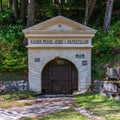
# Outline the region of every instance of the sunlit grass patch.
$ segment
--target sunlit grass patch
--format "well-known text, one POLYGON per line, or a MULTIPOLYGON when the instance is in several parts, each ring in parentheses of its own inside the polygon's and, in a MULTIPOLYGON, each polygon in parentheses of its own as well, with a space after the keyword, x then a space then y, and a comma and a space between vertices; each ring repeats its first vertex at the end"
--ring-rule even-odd
POLYGON ((120 101, 117 101, 102 95, 98 94, 82 94, 84 95, 76 96, 75 99, 77 103, 78 107, 84 107, 89 110, 92 111, 99 116, 103 116, 104 117, 108 120, 119 120, 120 118, 120 101))
POLYGON ((78 112, 75 111, 71 109, 66 109, 68 110, 64 110, 54 113, 41 117, 35 118, 24 118, 20 120, 90 120, 90 119, 82 115, 78 112))
POLYGON ((19 107, 31 105, 33 104, 34 100, 33 101, 35 93, 30 91, 25 91, 27 92, 19 92, 11 93, 3 95, 0 95, 0 108, 3 108, 16 107, 16 106, 19 107), (23 100, 23 99, 26 101, 21 102, 18 100, 23 100))

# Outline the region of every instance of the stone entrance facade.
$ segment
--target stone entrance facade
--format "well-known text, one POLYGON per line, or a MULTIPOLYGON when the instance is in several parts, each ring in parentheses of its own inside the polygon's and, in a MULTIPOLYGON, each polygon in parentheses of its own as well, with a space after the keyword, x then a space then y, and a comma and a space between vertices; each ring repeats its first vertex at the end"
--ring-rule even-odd
POLYGON ((50 95, 51 94, 57 93, 58 94, 64 93, 66 94, 78 92, 85 92, 89 87, 91 83, 91 50, 92 46, 91 42, 93 37, 96 32, 97 31, 93 29, 78 23, 62 16, 58 16, 56 17, 51 19, 23 30, 25 36, 28 40, 28 47, 27 45, 28 50, 29 80, 29 85, 30 89, 39 93, 43 93, 47 94, 48 89, 50 95), (46 67, 46 66, 50 66, 51 67, 46 67), (63 87, 63 92, 62 90, 63 87))

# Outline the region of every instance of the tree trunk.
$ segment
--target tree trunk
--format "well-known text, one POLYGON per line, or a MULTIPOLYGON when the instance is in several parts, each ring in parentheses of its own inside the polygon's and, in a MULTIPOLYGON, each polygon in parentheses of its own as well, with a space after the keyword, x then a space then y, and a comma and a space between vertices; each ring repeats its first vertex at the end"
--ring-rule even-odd
POLYGON ((7 8, 12 7, 12 0, 7 0, 7 8))
MULTIPOLYGON (((28 13, 27 24, 26 28, 31 26, 34 25, 34 9, 35 11, 34 6, 34 0, 28 0, 28 13)), ((28 44, 28 41, 25 37, 23 40, 23 44, 26 45, 28 44)))
POLYGON ((0 0, 0 11, 2 11, 2 0, 0 0))
POLYGON ((21 0, 20 3, 21 1, 20 5, 21 3, 20 8, 20 19, 25 20, 25 18, 26 14, 25 16, 26 10, 26 0, 21 0))
POLYGON ((29 27, 33 25, 34 23, 34 0, 28 0, 28 14, 27 23, 27 27, 29 27))
POLYGON ((94 10, 97 0, 90 0, 89 4, 88 15, 88 21, 90 19, 94 10))
POLYGON ((7 3, 7 8, 11 7, 10 6, 10 0, 5 1, 7 2, 6 5, 7 3))
POLYGON ((108 32, 108 31, 110 27, 110 21, 111 19, 113 6, 114 0, 107 0, 106 10, 105 13, 104 22, 103 26, 104 32, 108 32))
POLYGON ((18 19, 18 12, 19 14, 18 9, 18 0, 13 0, 13 12, 15 19, 18 19))
POLYGON ((86 0, 86 5, 85 18, 85 23, 83 24, 87 25, 88 21, 88 12, 89 4, 89 0, 86 0))

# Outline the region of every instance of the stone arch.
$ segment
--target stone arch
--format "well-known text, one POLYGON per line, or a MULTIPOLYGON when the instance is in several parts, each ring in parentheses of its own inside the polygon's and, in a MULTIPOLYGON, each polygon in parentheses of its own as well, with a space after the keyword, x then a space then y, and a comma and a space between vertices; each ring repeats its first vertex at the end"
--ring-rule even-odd
POLYGON ((42 93, 45 94, 72 94, 73 92, 78 90, 78 71, 75 65, 70 61, 66 59, 60 58, 56 58, 52 60, 47 63, 44 67, 42 71, 42 93))

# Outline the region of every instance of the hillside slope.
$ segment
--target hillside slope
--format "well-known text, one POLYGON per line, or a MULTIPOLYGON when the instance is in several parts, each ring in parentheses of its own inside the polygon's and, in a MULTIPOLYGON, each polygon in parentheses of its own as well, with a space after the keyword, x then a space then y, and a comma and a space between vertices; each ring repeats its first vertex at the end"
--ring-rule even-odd
POLYGON ((105 65, 110 63, 111 67, 115 67, 120 66, 120 21, 119 21, 113 25, 108 33, 108 34, 103 33, 103 32, 100 28, 98 31, 96 34, 96 35, 93 40, 93 45, 94 47, 92 53, 92 78, 95 79, 105 79, 106 75, 106 70, 105 65))

